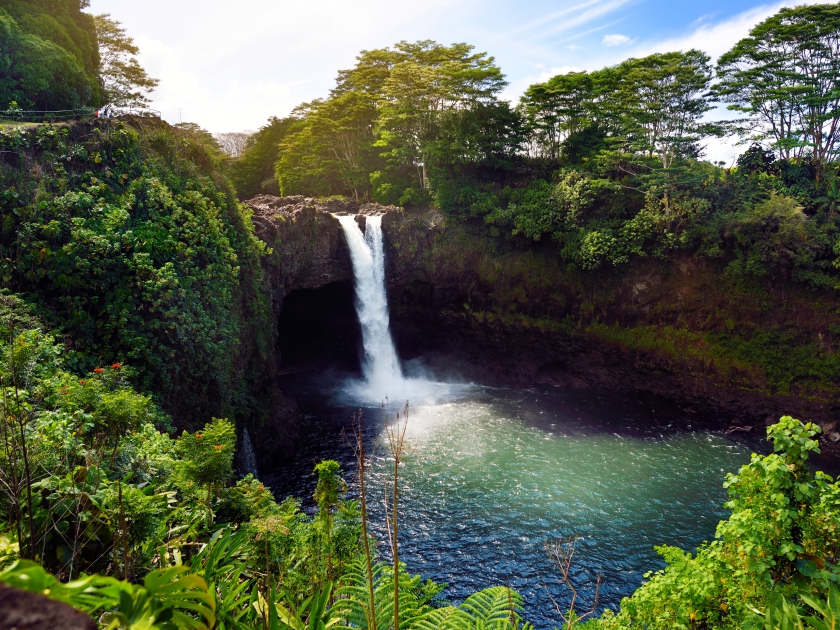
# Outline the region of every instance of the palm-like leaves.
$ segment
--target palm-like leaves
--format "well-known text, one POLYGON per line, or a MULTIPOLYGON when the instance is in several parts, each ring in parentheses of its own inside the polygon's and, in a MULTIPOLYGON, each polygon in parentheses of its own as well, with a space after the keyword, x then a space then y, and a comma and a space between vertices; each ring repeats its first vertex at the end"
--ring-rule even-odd
POLYGON ((293 630, 326 630, 338 624, 341 620, 334 615, 332 610, 328 610, 327 606, 332 592, 332 583, 328 582, 324 588, 318 591, 311 597, 304 601, 302 605, 295 610, 286 608, 280 604, 276 604, 276 611, 282 628, 289 628, 293 630))
POLYGON ((756 611, 755 615, 747 619, 743 625, 743 630, 840 630, 840 590, 836 585, 832 584, 829 589, 827 600, 816 599, 811 593, 801 593, 800 597, 817 615, 807 615, 790 601, 785 598, 781 597, 772 603, 762 612, 756 611))
MULTIPOLYGON (((401 589, 399 600, 400 604, 400 630, 531 630, 530 624, 523 623, 519 612, 522 606, 522 596, 509 588, 499 586, 486 589, 470 596, 464 603, 457 607, 432 608, 420 601, 414 592, 401 589)), ((365 563, 362 558, 354 562, 336 593, 338 599, 332 609, 333 615, 341 617, 344 625, 339 627, 374 630, 369 623, 369 599, 365 563)), ((373 566, 374 580, 374 600, 379 630, 388 630, 393 624, 393 582, 390 566, 379 563, 373 566)), ((408 580, 401 580, 401 584, 407 584, 408 580)))
POLYGON ((143 588, 110 577, 90 576, 68 583, 61 583, 37 564, 29 561, 19 561, 0 574, 0 581, 24 590, 44 594, 92 614, 104 611, 103 619, 108 629, 133 630, 206 630, 215 626, 215 600, 201 576, 189 574, 187 567, 175 566, 153 571, 146 576, 143 588))
POLYGON ((225 529, 216 532, 198 554, 192 558, 191 569, 193 573, 202 577, 215 597, 217 626, 215 630, 247 630, 251 627, 247 622, 251 610, 251 596, 255 580, 243 578, 247 564, 244 555, 244 549, 247 543, 247 538, 243 533, 225 529))
POLYGON ((840 187, 838 184, 838 179, 834 179, 826 188, 824 194, 814 200, 818 207, 819 208, 827 211, 832 218, 840 206, 840 187))

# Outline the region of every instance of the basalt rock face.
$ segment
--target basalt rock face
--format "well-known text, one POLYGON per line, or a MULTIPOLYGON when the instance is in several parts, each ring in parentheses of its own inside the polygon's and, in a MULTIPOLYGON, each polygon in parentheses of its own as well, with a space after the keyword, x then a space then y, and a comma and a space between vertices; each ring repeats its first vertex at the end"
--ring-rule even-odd
POLYGON ((341 201, 318 202, 300 197, 259 197, 251 201, 257 233, 274 251, 264 262, 272 285, 275 316, 279 329, 277 367, 282 370, 295 352, 319 354, 318 338, 344 358, 358 352, 358 327, 352 309, 352 267, 340 224, 333 214, 355 214, 363 229, 366 215, 382 213, 387 262, 386 272, 392 328, 401 359, 420 357, 440 376, 459 375, 487 384, 526 386, 543 383, 566 387, 591 387, 650 392, 681 401, 689 409, 712 410, 733 424, 759 427, 785 413, 828 426, 840 417, 840 385, 817 369, 801 371, 785 381, 791 362, 784 357, 803 356, 828 361, 840 348, 837 314, 840 302, 833 292, 814 292, 794 283, 775 282, 746 290, 725 279, 719 262, 688 257, 671 261, 640 260, 627 267, 584 273, 564 267, 549 244, 519 248, 484 236, 463 225, 450 225, 437 210, 411 210, 341 201), (300 346, 290 345, 289 337, 300 338, 300 346), (767 357, 779 357, 778 370, 767 357))
POLYGON ((277 332, 274 364, 263 369, 265 387, 257 396, 266 407, 262 423, 249 425, 258 464, 274 463, 291 453, 301 426, 300 414, 294 400, 279 390, 275 377, 288 371, 323 368, 337 364, 351 369, 358 365, 358 340, 360 335, 353 305, 353 274, 349 251, 341 226, 335 215, 355 215, 363 231, 366 216, 381 214, 397 208, 339 200, 315 200, 298 196, 281 197, 262 195, 245 202, 252 210, 256 235, 272 250, 262 261, 270 289, 274 328, 277 332))
POLYGON ((824 375, 802 372, 786 381, 766 358, 787 354, 827 359, 840 349, 836 315, 840 302, 834 292, 815 292, 794 284, 775 282, 762 287, 740 288, 722 277, 720 263, 688 257, 674 261, 640 261, 627 268, 585 273, 564 268, 551 248, 519 250, 474 234, 463 226, 449 226, 437 211, 388 213, 383 222, 387 249, 389 298, 394 335, 402 359, 422 355, 436 372, 453 372, 489 384, 524 386, 545 383, 568 387, 593 387, 651 392, 683 402, 689 408, 711 410, 732 424, 759 426, 786 413, 830 427, 840 414, 840 387, 824 375))
POLYGON ((252 218, 257 236, 273 250, 266 260, 265 268, 268 274, 275 302, 274 311, 278 317, 282 309, 282 300, 291 290, 319 288, 336 281, 352 281, 352 270, 349 254, 340 224, 332 213, 357 213, 359 205, 338 200, 317 204, 311 199, 300 196, 280 197, 261 195, 246 203, 255 212, 252 218))

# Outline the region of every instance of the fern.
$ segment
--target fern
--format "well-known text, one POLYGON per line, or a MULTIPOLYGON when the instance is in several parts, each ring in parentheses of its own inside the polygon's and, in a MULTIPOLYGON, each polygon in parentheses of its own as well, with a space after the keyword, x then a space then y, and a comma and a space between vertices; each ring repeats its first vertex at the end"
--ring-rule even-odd
POLYGON ((533 626, 523 622, 519 613, 523 601, 520 594, 507 587, 498 586, 485 589, 469 596, 466 601, 457 608, 452 606, 431 611, 419 619, 411 626, 412 630, 530 630, 533 626))
MULTIPOLYGON (((368 630, 374 630, 369 624, 368 611, 370 607, 367 583, 367 571, 364 558, 360 557, 354 560, 346 574, 342 577, 341 586, 336 591, 337 600, 332 609, 347 623, 341 628, 356 628, 368 630)), ((374 586, 374 604, 377 616, 378 626, 375 630, 387 630, 393 626, 393 607, 394 583, 391 566, 376 562, 373 566, 374 586)), ((401 572, 401 586, 399 597, 401 628, 411 628, 411 622, 432 609, 418 598, 413 587, 418 580, 411 580, 407 572, 401 572)))
MULTIPOLYGON (((521 595, 510 589, 499 586, 486 589, 472 595, 459 607, 433 608, 415 594, 417 579, 410 579, 407 573, 400 580, 400 630, 531 630, 532 626, 523 622, 520 613, 523 601, 521 595)), ((333 614, 341 617, 343 624, 336 628, 374 630, 369 624, 369 599, 365 562, 362 557, 353 562, 336 591, 337 600, 332 609, 333 614)), ((379 630, 387 630, 392 627, 393 613, 393 592, 394 584, 391 567, 377 562, 373 567, 374 581, 374 600, 379 630)))

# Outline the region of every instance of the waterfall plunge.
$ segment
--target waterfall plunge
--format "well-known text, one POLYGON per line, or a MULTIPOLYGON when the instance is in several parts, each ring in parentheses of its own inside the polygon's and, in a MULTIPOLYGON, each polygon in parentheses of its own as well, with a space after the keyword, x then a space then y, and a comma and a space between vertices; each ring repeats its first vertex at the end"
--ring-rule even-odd
POLYGON ((349 246, 355 279, 357 314, 361 325, 364 351, 363 370, 367 388, 373 393, 380 390, 383 397, 390 391, 401 388, 404 380, 390 331, 389 316, 384 280, 384 250, 380 216, 367 216, 365 235, 361 230, 354 216, 339 216, 349 246))
POLYGON ((425 378, 405 378, 392 339, 389 323, 389 313, 385 288, 385 259, 383 235, 381 226, 382 216, 367 216, 365 233, 363 234, 354 216, 337 216, 343 228, 350 251, 355 280, 356 308, 362 331, 364 354, 362 365, 364 381, 351 380, 346 384, 345 392, 357 400, 375 404, 388 397, 393 401, 410 399, 412 404, 433 402, 445 398, 451 398, 457 388, 425 378))
POLYGON ((255 477, 259 476, 258 474, 256 458, 248 429, 244 426, 243 430, 239 464, 240 474, 244 475, 251 474, 255 477))

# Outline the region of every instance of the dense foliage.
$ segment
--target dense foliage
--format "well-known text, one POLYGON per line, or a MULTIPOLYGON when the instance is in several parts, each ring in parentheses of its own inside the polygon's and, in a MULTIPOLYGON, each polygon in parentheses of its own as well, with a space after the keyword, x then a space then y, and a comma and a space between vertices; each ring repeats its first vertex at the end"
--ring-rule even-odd
MULTIPOLYGON (((833 589, 833 598, 840 580, 840 485, 822 472, 812 473, 807 462, 810 454, 819 451, 815 435, 821 431, 814 425, 783 416, 779 423, 768 428, 768 436, 774 442, 774 453, 766 456, 753 455, 751 462, 727 477, 730 517, 718 525, 715 540, 701 546, 694 555, 672 547, 657 547, 667 565, 666 569, 648 574, 646 583, 622 603, 620 613, 587 623, 586 628, 611 628, 640 627, 652 629, 691 628, 741 628, 745 622, 762 629, 765 624, 755 617, 769 605, 773 609, 782 598, 792 607, 805 603, 810 606, 833 589)), ((834 624, 840 620, 835 610, 834 624)))
POLYGON ((185 422, 217 413, 230 414, 234 399, 244 406, 247 388, 242 378, 253 353, 271 351, 269 314, 259 261, 264 245, 254 237, 248 211, 238 205, 215 167, 223 158, 208 134, 146 122, 142 129, 101 121, 94 126, 56 127, 46 125, 30 131, 16 129, 0 133, 3 151, 0 173, 2 223, 0 272, 5 287, 24 294, 43 308, 52 325, 61 330, 68 349, 67 366, 82 373, 105 361, 129 362, 136 368, 139 385, 160 395, 167 409, 185 422))
POLYGON ((249 199, 259 194, 279 192, 274 171, 279 151, 279 145, 285 138, 293 121, 289 118, 280 119, 271 117, 266 125, 248 138, 242 156, 232 164, 230 172, 231 180, 241 199, 249 199))
POLYGON ((89 5, 89 0, 0 0, 0 110, 27 110, 54 111, 96 107, 110 103, 119 106, 142 106, 148 104, 147 94, 157 86, 158 81, 147 74, 137 60, 138 48, 117 21, 110 19, 109 15, 92 15, 84 11, 89 5))
MULTIPOLYGON (((371 615, 376 614, 378 629, 392 626, 394 605, 393 568, 365 555, 360 505, 344 498, 346 488, 337 462, 327 461, 316 465, 315 514, 308 517, 293 498, 278 505, 269 490, 250 475, 235 481, 232 460, 236 437, 232 422, 216 419, 197 431, 172 438, 166 431, 167 419, 148 397, 135 393, 130 384, 131 367, 119 363, 98 367, 82 378, 65 370, 66 349, 46 332, 25 302, 6 294, 0 300, 0 384, 3 388, 0 461, 0 581, 61 600, 97 616, 103 628, 315 628, 320 624, 369 629, 371 615)), ((751 462, 726 478, 731 516, 719 524, 715 539, 692 554, 672 547, 658 548, 668 566, 647 576, 647 582, 614 613, 609 611, 585 624, 586 628, 787 628, 781 621, 815 629, 837 621, 838 545, 840 538, 840 485, 825 474, 811 472, 807 460, 817 449, 817 427, 786 417, 767 429, 775 450, 768 456, 753 455, 751 462)), ((494 587, 473 595, 456 608, 439 599, 442 587, 401 570, 398 593, 400 628, 527 628, 518 613, 522 597, 504 587, 494 587)), ((584 626, 573 606, 565 615, 564 627, 584 626)))
MULTIPOLYGON (((380 617, 387 620, 394 593, 393 569, 372 559, 369 591, 358 502, 345 500, 346 489, 338 463, 326 460, 316 466, 315 516, 306 515, 295 498, 278 504, 267 488, 251 475, 235 480, 232 463, 237 434, 231 421, 216 418, 197 431, 172 438, 166 431, 167 419, 146 396, 136 393, 130 385, 130 367, 118 363, 96 368, 82 378, 65 370, 67 351, 50 336, 19 297, 0 295, 0 445, 0 581, 69 603, 98 617, 102 627, 132 629, 313 628, 340 623, 364 629, 371 591, 380 617)), ((485 622, 499 628, 520 628, 520 595, 499 586, 475 594, 456 609, 437 599, 443 587, 399 570, 400 626, 408 628, 470 628, 485 622)))
MULTIPOLYGON (((708 56, 699 50, 654 54, 596 71, 567 73, 529 87, 515 109, 498 97, 506 81, 491 57, 460 43, 448 47, 427 41, 362 52, 354 68, 341 72, 329 97, 298 106, 280 141, 275 173, 282 194, 338 195, 404 205, 433 204, 454 218, 509 246, 551 248, 566 265, 585 271, 622 265, 641 257, 669 258, 684 253, 719 260, 727 275, 746 283, 775 275, 823 288, 837 287, 840 246, 838 179, 835 144, 840 132, 840 21, 836 4, 785 9, 758 25, 713 67, 708 56), (729 168, 701 160, 704 139, 733 133, 754 144, 729 168), (709 123, 706 115, 717 101, 746 117, 724 123, 709 123)), ((241 185, 241 195, 257 192, 254 181, 241 185)), ((243 162, 257 160, 256 149, 244 153, 243 162)))
MULTIPOLYGON (((408 43, 361 53, 354 68, 341 72, 330 97, 303 104, 288 118, 272 120, 249 139, 242 157, 228 159, 210 134, 193 124, 109 121, 0 131, 0 467, 0 580, 74 605, 96 616, 103 628, 453 628, 524 629, 520 596, 506 587, 487 588, 454 607, 441 600, 442 586, 408 574, 397 556, 401 437, 389 436, 394 464, 391 565, 380 562, 368 536, 363 477, 361 502, 349 501, 338 463, 319 462, 312 515, 294 498, 281 503, 252 475, 237 480, 232 469, 238 429, 229 418, 253 414, 256 373, 272 348, 271 315, 260 262, 265 247, 254 236, 248 209, 236 202, 226 172, 242 198, 269 191, 413 205, 432 204, 499 248, 540 247, 581 273, 685 253, 718 261, 723 274, 737 284, 781 278, 828 290, 840 289, 840 199, 836 143, 840 129, 840 15, 836 4, 782 10, 759 25, 713 68, 703 51, 659 53, 593 72, 564 74, 530 87, 516 108, 500 98, 505 79, 493 59, 465 44, 408 43), (701 160, 704 138, 737 132, 752 145, 730 169, 701 160), (732 124, 711 124, 704 118, 717 99, 745 116, 732 124), (189 430, 175 437, 171 419, 189 430)), ((696 552, 660 547, 666 565, 620 606, 584 623, 573 605, 561 615, 564 628, 830 628, 840 622, 840 485, 807 465, 820 429, 785 416, 767 430, 775 448, 726 478, 731 515, 696 552)), ((84 13, 85 0, 0 0, 0 104, 51 109, 97 104, 104 99, 138 105, 155 84, 133 60, 137 48, 116 22, 84 13)), ((836 382, 836 360, 793 353, 771 333, 758 331, 748 344, 723 335, 715 341, 721 364, 761 355, 769 384, 783 391, 802 369, 836 382)), ((613 327, 594 321, 587 330, 601 338, 682 349, 698 342, 691 331, 613 327)))
POLYGON ((93 16, 82 11, 88 4, 83 0, 68 1, 52 0, 1 0, 0 5, 0 109, 5 109, 12 102, 25 109, 54 110, 77 108, 97 104, 100 97, 99 74, 99 53, 93 16))

